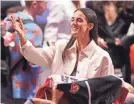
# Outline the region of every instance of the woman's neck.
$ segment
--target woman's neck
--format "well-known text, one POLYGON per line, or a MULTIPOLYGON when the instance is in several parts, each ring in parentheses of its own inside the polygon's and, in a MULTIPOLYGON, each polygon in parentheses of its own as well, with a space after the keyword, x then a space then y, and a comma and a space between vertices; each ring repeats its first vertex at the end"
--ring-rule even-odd
POLYGON ((90 42, 89 35, 88 37, 83 39, 79 37, 77 37, 77 44, 78 52, 82 51, 89 43, 90 42))

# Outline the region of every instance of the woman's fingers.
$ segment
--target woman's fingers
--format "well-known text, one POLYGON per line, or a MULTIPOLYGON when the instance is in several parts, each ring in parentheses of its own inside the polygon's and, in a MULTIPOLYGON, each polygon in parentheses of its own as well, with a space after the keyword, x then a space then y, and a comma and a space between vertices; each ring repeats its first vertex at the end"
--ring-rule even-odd
POLYGON ((12 15, 10 18, 12 25, 13 29, 17 30, 18 28, 17 23, 12 15))
POLYGON ((22 31, 23 29, 23 24, 21 19, 19 18, 21 17, 18 17, 18 21, 15 20, 13 16, 10 17, 10 18, 13 28, 14 29, 18 32, 22 31))
POLYGON ((10 18, 11 20, 11 22, 14 26, 15 22, 14 17, 12 16, 10 18))
POLYGON ((19 22, 21 30, 22 29, 23 31, 24 28, 23 23, 20 17, 18 17, 19 22))

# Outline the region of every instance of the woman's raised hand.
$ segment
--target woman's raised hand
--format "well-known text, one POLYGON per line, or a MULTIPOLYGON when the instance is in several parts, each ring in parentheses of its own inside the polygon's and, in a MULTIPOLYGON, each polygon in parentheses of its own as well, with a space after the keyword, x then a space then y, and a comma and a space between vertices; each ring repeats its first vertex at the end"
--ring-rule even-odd
POLYGON ((14 30, 17 31, 18 35, 20 39, 21 46, 23 46, 26 42, 27 40, 25 36, 24 30, 24 26, 21 19, 19 18, 21 17, 18 17, 18 21, 15 21, 14 17, 12 15, 11 18, 10 17, 12 25, 14 30))
POLYGON ((16 30, 19 36, 24 35, 24 27, 22 21, 20 17, 18 17, 18 21, 15 21, 14 17, 12 15, 10 18, 13 28, 14 30, 15 28, 15 32, 16 30))

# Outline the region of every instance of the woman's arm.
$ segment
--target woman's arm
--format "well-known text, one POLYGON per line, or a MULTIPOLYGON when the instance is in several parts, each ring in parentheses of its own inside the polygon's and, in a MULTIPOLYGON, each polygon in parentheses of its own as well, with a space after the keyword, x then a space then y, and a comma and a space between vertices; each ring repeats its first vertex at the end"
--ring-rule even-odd
POLYGON ((20 18, 19 17, 19 22, 15 21, 13 17, 11 17, 11 21, 13 26, 13 30, 14 28, 17 32, 20 40, 21 48, 20 50, 23 56, 29 61, 34 64, 36 64, 43 67, 48 68, 50 68, 54 55, 54 49, 56 48, 52 47, 47 47, 43 49, 41 48, 36 48, 32 45, 30 41, 26 39, 24 29, 23 24, 20 18))
POLYGON ((52 62, 54 58, 55 51, 55 47, 54 46, 50 47, 40 48, 35 48, 29 40, 26 41, 26 42, 20 49, 21 54, 30 62, 34 64, 36 64, 42 67, 49 68, 50 69, 52 62))
POLYGON ((111 58, 110 57, 108 53, 104 54, 107 55, 102 58, 102 61, 101 64, 102 62, 101 67, 101 76, 114 75, 114 69, 111 58))
POLYGON ((20 41, 22 47, 26 42, 27 40, 24 33, 24 27, 21 19, 19 18, 18 17, 19 21, 20 22, 15 21, 15 20, 13 16, 11 16, 10 20, 11 18, 11 22, 14 30, 15 29, 17 31, 20 41))

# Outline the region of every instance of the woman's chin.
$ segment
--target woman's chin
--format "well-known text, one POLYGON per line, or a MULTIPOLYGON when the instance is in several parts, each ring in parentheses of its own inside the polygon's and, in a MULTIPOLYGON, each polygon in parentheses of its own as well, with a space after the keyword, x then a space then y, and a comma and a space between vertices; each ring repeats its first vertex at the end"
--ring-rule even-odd
POLYGON ((74 32, 71 34, 75 37, 77 37, 77 34, 79 33, 74 32))

